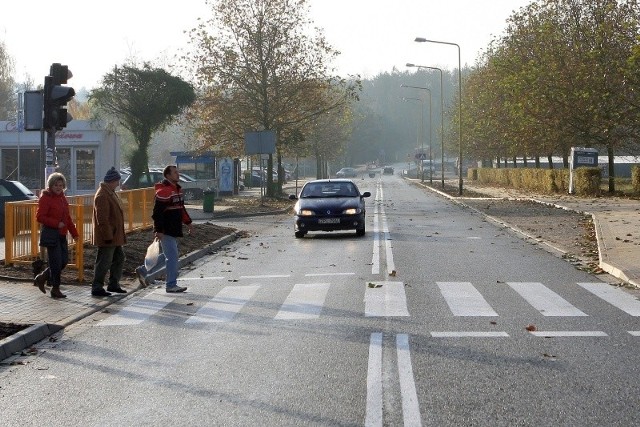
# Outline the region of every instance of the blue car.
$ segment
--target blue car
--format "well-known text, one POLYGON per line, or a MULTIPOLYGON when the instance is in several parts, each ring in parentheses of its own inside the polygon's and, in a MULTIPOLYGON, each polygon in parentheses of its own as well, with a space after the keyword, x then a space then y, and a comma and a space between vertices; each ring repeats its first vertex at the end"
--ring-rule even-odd
POLYGON ((326 179, 307 182, 300 191, 299 197, 291 194, 290 199, 297 200, 294 209, 295 213, 294 232, 296 238, 302 238, 310 231, 324 231, 355 230, 357 236, 364 236, 366 227, 366 210, 364 198, 371 197, 370 192, 361 193, 353 181, 346 179, 326 179))

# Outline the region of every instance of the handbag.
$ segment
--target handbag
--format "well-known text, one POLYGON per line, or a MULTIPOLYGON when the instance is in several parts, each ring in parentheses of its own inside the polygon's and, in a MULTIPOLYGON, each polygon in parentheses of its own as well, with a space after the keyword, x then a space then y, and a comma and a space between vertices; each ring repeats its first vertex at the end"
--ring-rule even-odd
POLYGON ((144 263, 145 268, 148 272, 152 270, 157 264, 159 260, 161 252, 160 240, 154 240, 148 247, 146 253, 144 263))
POLYGON ((60 239, 60 235, 57 229, 49 227, 43 226, 40 233, 40 238, 39 245, 45 247, 50 247, 55 246, 59 243, 60 239))

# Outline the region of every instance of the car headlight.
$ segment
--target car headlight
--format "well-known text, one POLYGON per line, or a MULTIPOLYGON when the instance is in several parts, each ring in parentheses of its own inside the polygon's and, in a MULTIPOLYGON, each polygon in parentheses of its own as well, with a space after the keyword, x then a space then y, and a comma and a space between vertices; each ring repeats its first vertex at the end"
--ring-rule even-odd
POLYGON ((306 209, 302 209, 298 211, 298 216, 312 216, 316 214, 311 210, 307 209, 306 209))
POLYGON ((361 209, 359 208, 350 208, 343 211, 343 214, 348 215, 355 215, 361 213, 361 209))

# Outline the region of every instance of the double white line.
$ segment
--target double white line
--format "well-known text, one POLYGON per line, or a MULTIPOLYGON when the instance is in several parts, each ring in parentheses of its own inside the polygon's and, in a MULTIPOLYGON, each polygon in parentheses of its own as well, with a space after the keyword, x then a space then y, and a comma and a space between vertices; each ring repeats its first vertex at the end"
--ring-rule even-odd
MULTIPOLYGON (((370 427, 383 425, 384 418, 383 413, 383 333, 372 333, 370 339, 367 385, 367 394, 365 426, 370 427)), ((421 420, 410 355, 409 343, 407 334, 397 334, 396 338, 397 360, 402 406, 403 426, 421 426, 421 420)))
POLYGON ((374 201, 374 210, 373 225, 374 237, 372 263, 372 274, 380 274, 380 239, 382 234, 385 243, 386 265, 387 274, 390 275, 395 270, 395 266, 392 252, 390 235, 387 222, 387 218, 384 210, 383 199, 384 201, 382 186, 379 180, 376 187, 376 195, 374 201), (382 230, 380 227, 380 222, 382 225, 382 230))

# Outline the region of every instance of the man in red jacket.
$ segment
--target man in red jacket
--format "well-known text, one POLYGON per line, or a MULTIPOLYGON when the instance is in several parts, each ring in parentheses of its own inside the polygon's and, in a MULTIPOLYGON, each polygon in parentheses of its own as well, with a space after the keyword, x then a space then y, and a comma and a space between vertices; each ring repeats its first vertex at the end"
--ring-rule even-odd
MULTIPOLYGON (((192 232, 192 221, 184 205, 184 200, 180 185, 178 184, 180 176, 176 165, 170 165, 165 167, 163 172, 164 180, 154 186, 156 191, 152 216, 154 224, 155 239, 160 240, 164 256, 166 277, 166 293, 177 293, 184 292, 188 288, 177 285, 178 269, 178 260, 179 256, 177 238, 183 237, 183 224, 188 225, 188 235, 192 232)), ((146 272, 142 266, 136 270, 143 286, 146 284, 146 272)))

